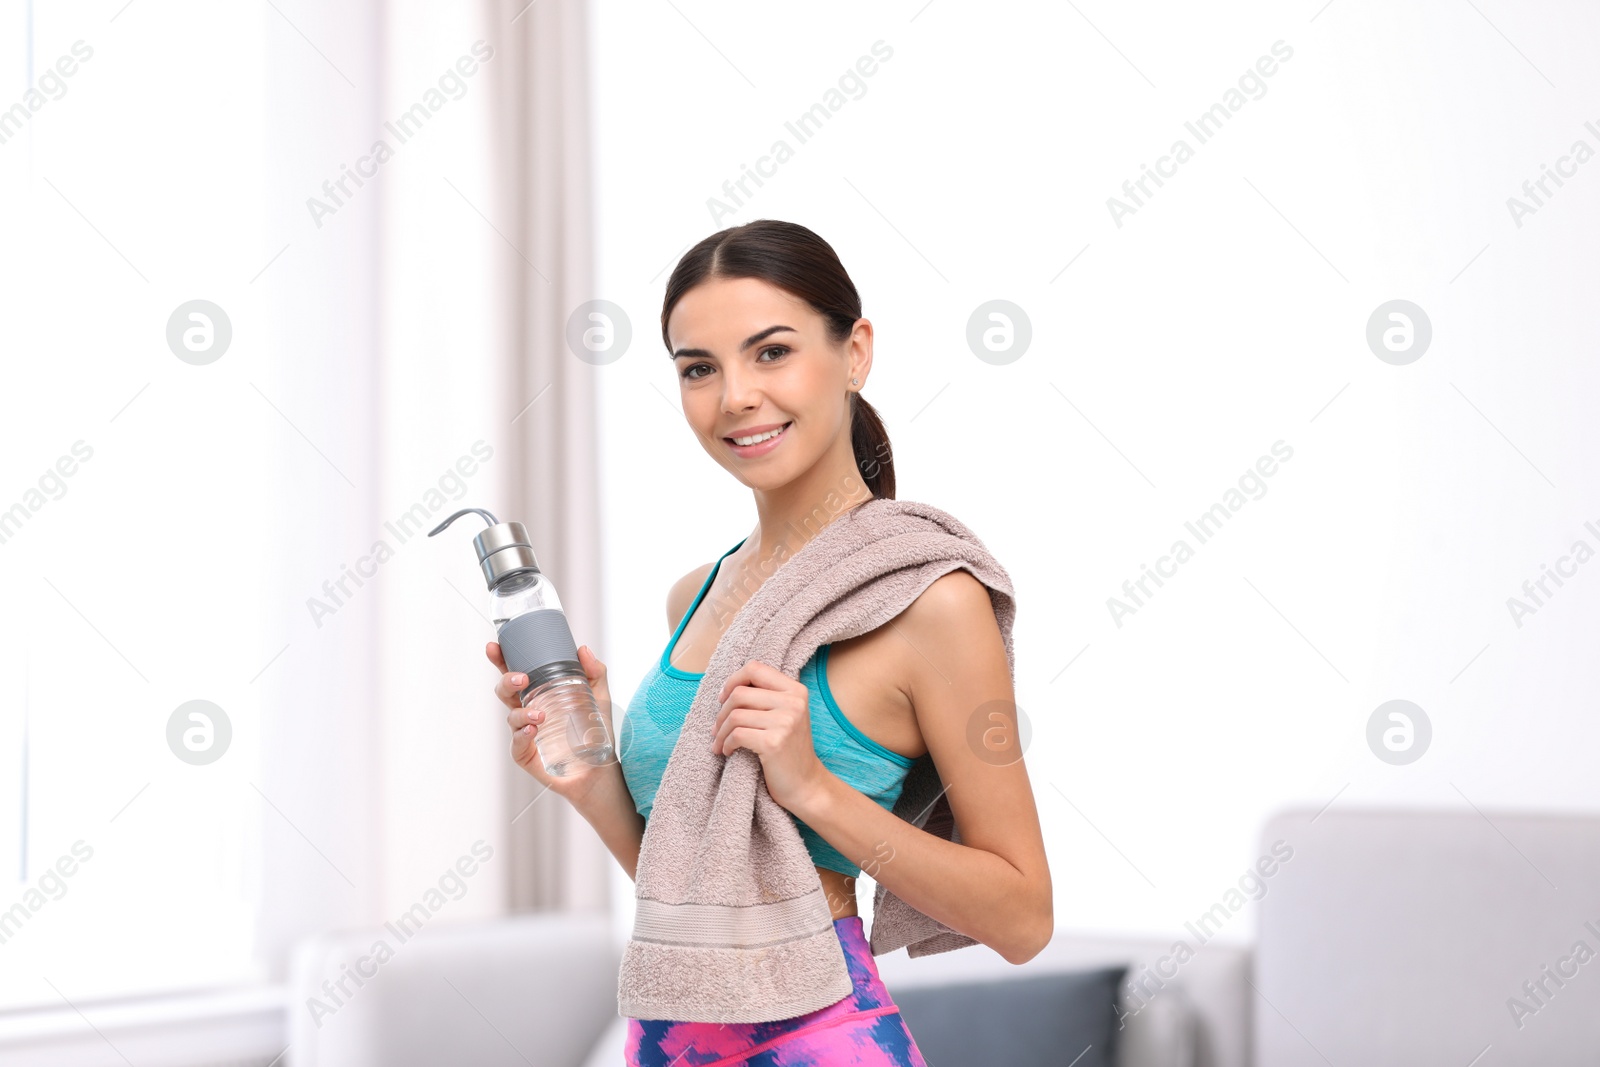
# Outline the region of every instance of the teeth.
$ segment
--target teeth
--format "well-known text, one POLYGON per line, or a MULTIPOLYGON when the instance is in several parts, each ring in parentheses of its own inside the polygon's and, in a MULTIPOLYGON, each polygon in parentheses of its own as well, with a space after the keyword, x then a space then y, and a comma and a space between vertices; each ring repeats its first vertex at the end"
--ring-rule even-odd
POLYGON ((731 439, 738 445, 746 446, 762 442, 776 436, 783 431, 784 427, 779 428, 762 434, 745 437, 736 437, 731 439))

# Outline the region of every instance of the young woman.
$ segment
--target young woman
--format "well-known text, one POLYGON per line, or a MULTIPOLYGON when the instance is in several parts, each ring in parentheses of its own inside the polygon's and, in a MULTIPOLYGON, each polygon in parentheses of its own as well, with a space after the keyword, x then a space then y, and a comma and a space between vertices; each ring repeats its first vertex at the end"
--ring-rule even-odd
MULTIPOLYGON (((756 660, 732 674, 722 689, 713 752, 748 748, 760 758, 767 791, 793 817, 817 868, 855 986, 853 994, 816 1012, 776 1022, 735 1024, 629 1019, 628 1064, 685 1067, 812 1064, 923 1065, 924 1061, 878 975, 857 908, 854 856, 869 864, 869 874, 912 906, 1020 965, 1048 943, 1053 927, 1051 882, 1036 809, 1011 718, 1012 759, 995 759, 993 720, 984 717, 986 753, 976 752, 968 731, 983 706, 1014 699, 1003 642, 987 590, 970 572, 959 568, 935 580, 901 615, 877 630, 820 648, 795 680, 756 660), (915 757, 932 752, 964 841, 958 845, 914 826, 890 812, 915 757)), ((661 320, 687 423, 709 456, 754 494, 755 528, 715 560, 682 576, 666 597, 667 646, 635 692, 618 737, 619 761, 552 779, 544 771, 533 744, 539 721, 517 702, 526 677, 507 673, 497 642, 488 643, 488 658, 503 673, 494 692, 508 707, 515 763, 577 807, 632 878, 655 790, 714 648, 739 609, 773 570, 828 522, 870 498, 895 496, 895 478, 884 426, 860 393, 873 365, 873 329, 853 284, 830 246, 805 226, 761 219, 711 235, 686 254, 668 282, 661 320)), ((607 717, 611 713, 605 665, 585 645, 579 657, 607 717)))

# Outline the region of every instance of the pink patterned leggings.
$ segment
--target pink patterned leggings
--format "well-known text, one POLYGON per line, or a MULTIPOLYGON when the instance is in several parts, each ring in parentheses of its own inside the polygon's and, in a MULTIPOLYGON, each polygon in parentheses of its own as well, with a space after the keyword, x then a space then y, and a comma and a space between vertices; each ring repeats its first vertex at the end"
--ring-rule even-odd
POLYGON ((628 1019, 625 1063, 630 1067, 928 1067, 879 976, 859 915, 834 920, 853 984, 853 992, 837 1002, 801 1016, 769 1022, 727 1024, 663 1020, 628 1019))

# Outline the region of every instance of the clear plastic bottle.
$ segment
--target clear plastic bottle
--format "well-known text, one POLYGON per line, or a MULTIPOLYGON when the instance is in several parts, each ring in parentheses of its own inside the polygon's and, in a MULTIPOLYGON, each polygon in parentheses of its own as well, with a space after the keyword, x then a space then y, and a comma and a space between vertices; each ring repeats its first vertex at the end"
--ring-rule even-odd
POLYGON ((615 752, 611 736, 583 671, 555 588, 540 571, 524 571, 508 576, 490 589, 493 622, 509 669, 527 674, 530 682, 518 695, 522 705, 545 713, 536 733, 536 746, 546 770, 555 777, 567 774, 576 759, 598 766, 612 761, 615 752), (541 660, 540 648, 559 648, 563 642, 571 646, 571 659, 547 661, 541 668, 514 665, 541 660))
POLYGON ((490 524, 473 539, 489 592, 492 618, 508 671, 526 674, 530 681, 518 695, 522 705, 544 713, 535 736, 536 749, 548 774, 564 777, 578 761, 598 766, 614 761, 615 748, 609 727, 600 712, 577 655, 576 645, 554 586, 540 570, 522 523, 498 521, 490 512, 469 507, 450 516, 428 534, 434 536, 463 514, 476 513, 490 524))

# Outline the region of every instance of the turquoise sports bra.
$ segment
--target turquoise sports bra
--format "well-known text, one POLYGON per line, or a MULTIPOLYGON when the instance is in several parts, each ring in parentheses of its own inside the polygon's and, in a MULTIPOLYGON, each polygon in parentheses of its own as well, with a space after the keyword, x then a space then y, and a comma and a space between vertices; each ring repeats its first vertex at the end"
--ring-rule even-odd
MULTIPOLYGON (((719 557, 663 651, 636 689, 619 728, 619 758, 627 786, 640 814, 648 820, 657 789, 703 674, 681 671, 671 665, 670 656, 685 627, 709 589, 723 559, 744 544, 743 540, 719 557)), ((822 763, 845 782, 889 810, 898 798, 914 759, 892 751, 866 736, 840 711, 829 688, 825 671, 830 645, 822 645, 802 667, 797 679, 809 689, 810 723, 814 747, 822 763)), ((791 813, 814 864, 854 877, 861 870, 791 813)))

